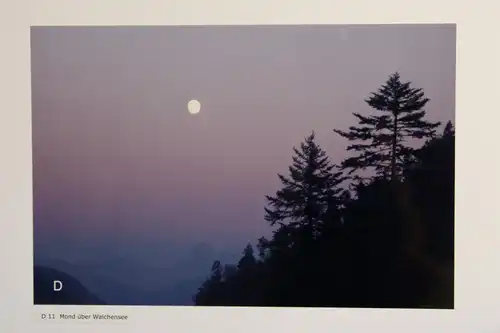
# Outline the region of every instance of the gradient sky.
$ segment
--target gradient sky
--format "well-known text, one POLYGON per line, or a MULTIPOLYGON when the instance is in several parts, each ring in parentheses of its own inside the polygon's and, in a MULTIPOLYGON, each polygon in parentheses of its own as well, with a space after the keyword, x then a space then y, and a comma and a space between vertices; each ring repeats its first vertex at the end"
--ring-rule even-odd
POLYGON ((263 219, 264 194, 273 194, 279 185, 276 173, 286 172, 292 156, 292 148, 314 129, 320 143, 330 154, 334 162, 340 162, 347 143, 332 132, 333 128, 345 128, 355 123, 351 112, 372 112, 363 100, 395 71, 424 91, 431 100, 428 105, 428 119, 443 121, 454 120, 455 96, 455 25, 380 26, 143 27, 52 27, 32 28, 32 63, 35 251, 42 251, 44 244, 59 245, 61 256, 72 256, 67 244, 101 242, 116 244, 134 240, 136 248, 164 238, 180 244, 206 243, 241 247, 270 231, 263 219), (192 97, 200 100, 203 108, 198 115, 189 115, 185 106, 192 97))

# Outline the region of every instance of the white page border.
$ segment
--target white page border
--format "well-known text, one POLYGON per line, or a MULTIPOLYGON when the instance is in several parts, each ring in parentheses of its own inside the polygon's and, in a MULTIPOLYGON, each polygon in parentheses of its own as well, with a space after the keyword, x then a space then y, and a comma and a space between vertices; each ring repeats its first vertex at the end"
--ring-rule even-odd
POLYGON ((1 101, 0 144, 2 155, 0 182, 0 250, 3 268, 0 278, 0 331, 5 332, 203 332, 209 331, 248 332, 264 331, 303 332, 331 331, 342 332, 499 332, 500 276, 498 253, 499 215, 496 209, 498 205, 498 157, 491 154, 498 150, 494 136, 499 131, 494 127, 499 108, 493 99, 498 95, 498 37, 494 38, 495 19, 500 11, 494 1, 444 1, 360 0, 356 1, 318 0, 299 1, 283 0, 224 1, 180 0, 171 1, 83 0, 18 0, 3 4, 0 16, 3 27, 0 32, 2 47, 0 66, 1 101), (344 24, 350 23, 457 23, 457 52, 456 127, 457 131, 456 174, 456 286, 455 310, 285 309, 254 309, 171 307, 108 307, 106 311, 131 315, 126 323, 80 324, 73 322, 51 324, 38 320, 42 311, 60 312, 70 308, 73 312, 80 307, 47 306, 32 306, 32 242, 31 115, 29 34, 31 25, 155 25, 252 24, 344 24))

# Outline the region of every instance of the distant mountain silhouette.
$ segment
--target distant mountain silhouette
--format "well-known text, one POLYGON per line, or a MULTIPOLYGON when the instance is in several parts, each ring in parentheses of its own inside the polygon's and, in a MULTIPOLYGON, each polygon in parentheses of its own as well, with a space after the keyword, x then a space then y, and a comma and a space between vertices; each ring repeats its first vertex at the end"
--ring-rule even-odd
POLYGON ((192 245, 170 257, 168 256, 175 251, 157 251, 166 256, 161 262, 155 261, 148 262, 142 258, 133 257, 123 257, 97 258, 93 260, 79 261, 63 260, 58 258, 38 256, 35 265, 42 267, 50 267, 56 270, 70 275, 78 280, 81 284, 104 300, 109 305, 193 305, 192 297, 197 291, 200 285, 206 277, 206 270, 212 266, 212 257, 218 257, 225 261, 229 262, 239 259, 239 249, 222 251, 215 249, 209 244, 203 242, 192 245))
POLYGON ((34 304, 48 304, 81 305, 104 305, 106 303, 85 288, 77 279, 66 273, 49 267, 39 266, 34 266, 34 304), (60 280, 63 284, 63 288, 59 291, 54 291, 53 288, 54 280, 60 280))

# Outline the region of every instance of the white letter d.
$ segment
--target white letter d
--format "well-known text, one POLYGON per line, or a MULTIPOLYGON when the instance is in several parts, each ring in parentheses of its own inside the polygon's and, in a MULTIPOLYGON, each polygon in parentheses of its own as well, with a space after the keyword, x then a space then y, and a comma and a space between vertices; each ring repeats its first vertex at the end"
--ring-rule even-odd
POLYGON ((63 286, 62 282, 58 280, 54 280, 54 284, 53 289, 54 291, 58 291, 62 290, 63 286))

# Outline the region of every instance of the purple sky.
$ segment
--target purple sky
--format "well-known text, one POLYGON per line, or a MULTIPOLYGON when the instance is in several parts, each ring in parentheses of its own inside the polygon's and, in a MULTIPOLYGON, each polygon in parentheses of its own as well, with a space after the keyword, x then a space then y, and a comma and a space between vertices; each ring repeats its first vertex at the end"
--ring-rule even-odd
POLYGON ((41 251, 43 241, 59 247, 61 256, 69 256, 70 251, 61 245, 79 240, 88 244, 91 240, 117 243, 135 240, 138 247, 166 237, 178 243, 193 244, 204 241, 210 244, 243 246, 270 231, 263 219, 264 195, 274 193, 278 185, 276 173, 285 171, 291 160, 292 150, 312 129, 317 132, 319 141, 337 163, 343 156, 346 143, 332 132, 333 128, 345 128, 354 124, 352 112, 371 112, 363 99, 382 84, 393 71, 400 71, 403 80, 411 80, 416 87, 422 87, 431 100, 428 105, 428 119, 444 121, 454 119, 455 95, 455 25, 381 26, 209 27, 65 27, 32 29, 32 61, 35 245, 41 251), (191 97, 200 100, 203 108, 198 115, 189 115, 185 106, 191 97))

